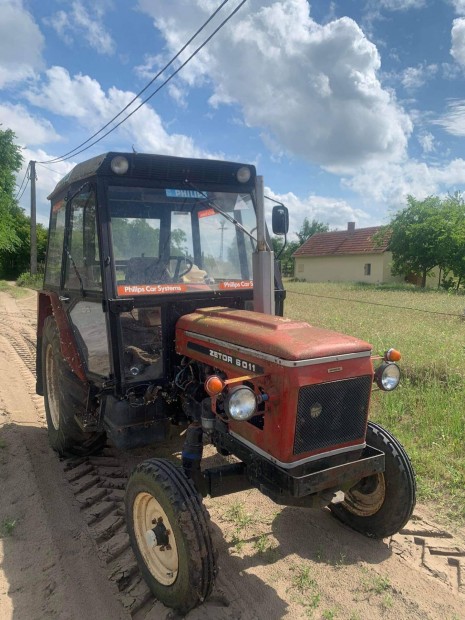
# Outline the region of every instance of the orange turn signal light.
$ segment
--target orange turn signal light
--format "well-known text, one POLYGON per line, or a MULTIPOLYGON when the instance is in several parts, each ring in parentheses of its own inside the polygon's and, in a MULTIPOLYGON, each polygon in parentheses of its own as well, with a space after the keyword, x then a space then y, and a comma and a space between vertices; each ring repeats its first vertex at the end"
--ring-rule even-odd
POLYGON ((206 392, 211 396, 217 395, 222 392, 225 387, 225 382, 220 377, 216 375, 212 375, 205 380, 204 387, 206 392))
POLYGON ((394 362, 400 361, 401 357, 401 353, 395 349, 394 348, 390 348, 385 354, 385 356, 384 356, 387 361, 394 362))

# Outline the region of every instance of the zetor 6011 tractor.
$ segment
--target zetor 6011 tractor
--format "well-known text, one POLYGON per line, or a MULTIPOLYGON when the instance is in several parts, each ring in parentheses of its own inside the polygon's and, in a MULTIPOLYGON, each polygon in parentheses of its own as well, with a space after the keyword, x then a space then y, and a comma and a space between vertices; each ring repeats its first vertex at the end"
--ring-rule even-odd
MULTIPOLYGON (((254 486, 279 504, 307 507, 328 507, 339 520, 367 536, 382 538, 397 532, 410 519, 415 502, 415 476, 408 457, 395 437, 378 425, 367 421, 372 386, 392 391, 399 383, 398 353, 391 348, 383 357, 372 357, 371 345, 361 340, 283 317, 284 290, 265 227, 263 181, 253 166, 229 162, 137 154, 107 153, 77 165, 51 192, 51 214, 44 287, 38 301, 37 393, 44 395, 50 444, 61 454, 98 452, 107 439, 120 450, 154 444, 169 437, 174 428, 186 432, 180 467, 165 459, 153 458, 140 463, 130 475, 126 493, 126 525, 142 574, 158 600, 185 613, 209 596, 218 569, 202 495, 217 496, 254 486), (234 455, 223 467, 201 468, 203 447, 208 442, 222 455, 234 455)), ((288 209, 277 203, 272 213, 273 234, 287 235, 288 209)))

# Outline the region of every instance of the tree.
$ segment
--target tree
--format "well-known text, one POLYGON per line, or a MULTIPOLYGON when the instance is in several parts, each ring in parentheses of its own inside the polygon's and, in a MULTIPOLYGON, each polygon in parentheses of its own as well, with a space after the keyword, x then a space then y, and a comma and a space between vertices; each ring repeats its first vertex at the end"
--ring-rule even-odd
MULTIPOLYGON (((297 249, 309 238, 314 234, 318 232, 327 232, 329 228, 328 224, 323 224, 314 219, 310 223, 307 217, 305 218, 299 230, 296 234, 298 238, 298 241, 289 241, 279 257, 281 264, 283 275, 292 275, 294 271, 294 260, 292 256, 297 249)), ((279 236, 274 236, 272 239, 272 245, 275 256, 278 256, 283 246, 284 242, 283 238, 279 236)))
POLYGON ((426 287, 426 279, 429 272, 436 267, 444 267, 446 261, 445 240, 447 236, 448 224, 444 218, 440 197, 430 196, 422 201, 417 200, 412 196, 407 197, 408 206, 395 214, 387 228, 390 233, 389 249, 393 254, 393 262, 392 273, 397 276, 412 273, 420 275, 422 288, 426 287))
MULTIPOLYGON (((465 281, 465 202, 461 194, 457 193, 448 197, 442 201, 442 210, 444 219, 446 224, 443 228, 446 232, 443 239, 441 260, 444 262, 442 266, 446 275, 451 272, 457 278, 456 287, 458 289, 463 281, 465 281)), ((453 285, 453 280, 449 278, 449 282, 453 285)))
POLYGON ((272 247, 275 257, 279 257, 281 265, 282 273, 285 276, 293 275, 294 259, 293 261, 292 255, 300 246, 298 241, 289 241, 280 255, 280 253, 283 247, 284 241, 283 237, 273 236, 271 240, 272 242, 272 247))
POLYGON ((299 247, 309 238, 316 233, 325 232, 329 232, 329 226, 318 221, 313 218, 311 224, 306 216, 300 229, 296 234, 298 238, 299 242, 299 247))
MULTIPOLYGON (((26 216, 23 209, 17 206, 11 210, 12 223, 15 235, 18 241, 13 247, 0 249, 0 272, 3 277, 11 278, 15 278, 23 272, 29 271, 30 263, 30 217, 26 216)), ((44 263, 47 244, 47 231, 41 224, 37 224, 36 235, 37 233, 37 255, 38 263, 44 263)))
POLYGON ((5 250, 10 251, 19 246, 20 240, 16 233, 15 224, 15 214, 17 214, 17 203, 14 197, 15 189, 15 173, 20 170, 23 160, 20 147, 14 143, 16 135, 12 130, 0 130, 0 250, 5 250))

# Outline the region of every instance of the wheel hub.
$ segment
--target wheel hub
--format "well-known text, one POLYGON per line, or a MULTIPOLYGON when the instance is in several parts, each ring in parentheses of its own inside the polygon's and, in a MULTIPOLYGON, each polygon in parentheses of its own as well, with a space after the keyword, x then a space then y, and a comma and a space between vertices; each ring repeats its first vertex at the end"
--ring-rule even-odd
POLYGON ((134 531, 139 549, 143 556, 146 564, 154 578, 160 583, 166 586, 172 585, 176 580, 179 568, 179 560, 176 542, 170 522, 167 515, 159 503, 151 494, 143 492, 137 495, 133 505, 134 531))
POLYGON ((360 481, 345 494, 345 499, 342 505, 350 512, 361 517, 367 517, 376 514, 383 504, 385 500, 386 491, 384 474, 380 473, 375 475, 364 478, 360 481))

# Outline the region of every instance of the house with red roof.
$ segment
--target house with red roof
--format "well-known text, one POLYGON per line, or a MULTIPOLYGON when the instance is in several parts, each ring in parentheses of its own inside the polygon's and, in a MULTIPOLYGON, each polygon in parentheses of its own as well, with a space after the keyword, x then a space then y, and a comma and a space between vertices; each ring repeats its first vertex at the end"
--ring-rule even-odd
POLYGON ((395 276, 391 274, 392 253, 388 251, 389 233, 378 239, 382 226, 355 229, 355 222, 349 222, 346 230, 342 230, 313 234, 293 255, 295 262, 294 276, 299 279, 311 282, 338 281, 358 281, 370 283, 401 282, 405 279, 401 276, 395 276))

